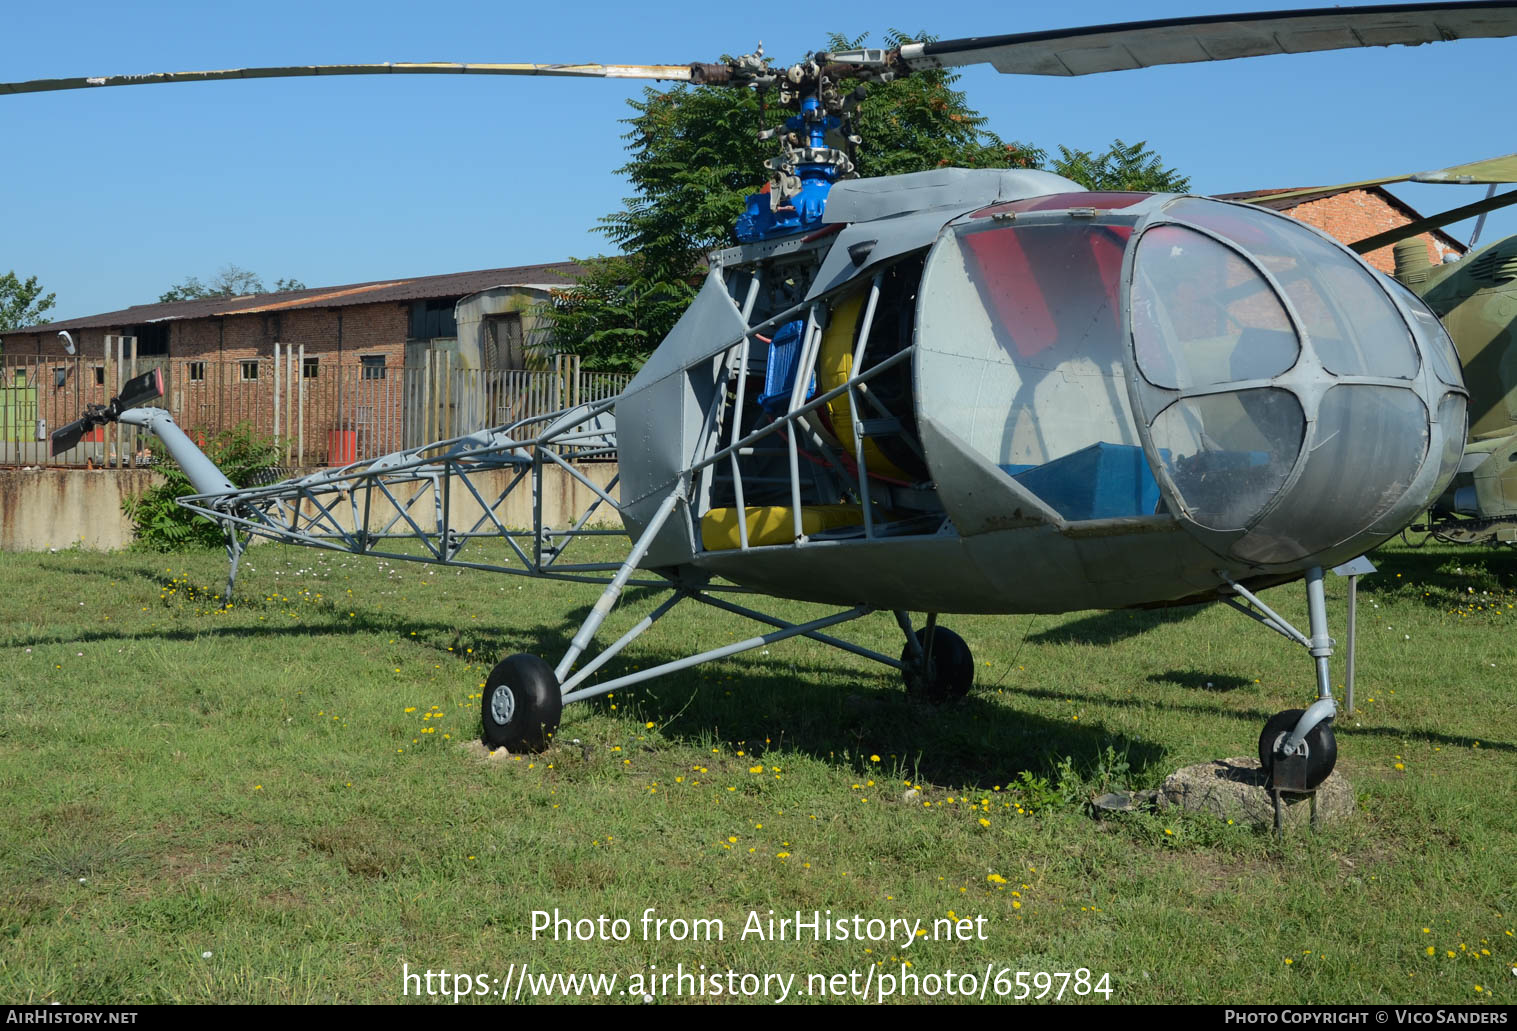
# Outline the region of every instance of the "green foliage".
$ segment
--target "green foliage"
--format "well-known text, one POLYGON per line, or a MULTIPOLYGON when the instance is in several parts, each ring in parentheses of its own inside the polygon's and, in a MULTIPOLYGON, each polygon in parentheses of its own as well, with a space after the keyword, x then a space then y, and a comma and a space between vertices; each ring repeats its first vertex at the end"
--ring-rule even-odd
POLYGON ((1061 790, 1051 785, 1047 777, 1037 775, 1029 770, 1022 770, 1014 786, 1021 805, 1027 813, 1034 814, 1050 811, 1059 807, 1063 801, 1061 790))
POLYGON ((1147 148, 1146 140, 1129 145, 1119 138, 1104 152, 1098 156, 1086 151, 1059 145, 1060 156, 1051 163, 1050 170, 1071 179, 1092 190, 1188 193, 1191 179, 1172 168, 1166 170, 1159 155, 1147 148))
POLYGON ((663 93, 647 87, 642 100, 629 101, 635 112, 626 137, 633 159, 618 171, 627 175, 637 193, 625 200, 625 208, 602 219, 599 229, 626 254, 579 261, 588 270, 576 289, 561 293, 540 312, 551 328, 558 349, 580 354, 587 368, 636 369, 685 311, 699 284, 703 251, 727 242, 746 195, 762 187, 764 160, 773 149, 756 138, 767 123, 758 96, 751 91, 679 86, 663 93))
MULTIPOLYGON (((775 153, 775 144, 758 140, 758 131, 779 125, 789 114, 755 91, 680 85, 664 92, 646 87, 642 99, 630 102, 635 114, 626 120, 629 162, 617 171, 627 176, 635 191, 622 210, 602 218, 599 229, 625 256, 580 260, 589 271, 576 290, 563 292, 540 312, 552 328, 557 348, 580 354, 590 368, 633 369, 641 365, 686 309, 700 282, 703 252, 733 242, 732 229, 748 195, 761 189, 766 181, 764 162, 775 153)), ((1007 143, 986 129, 984 117, 969 107, 963 93, 950 88, 957 74, 933 70, 874 87, 857 112, 863 140, 854 157, 861 176, 898 174, 950 165, 965 167, 1026 167, 1041 159, 1039 150, 1007 143)), ((831 42, 837 50, 864 44, 836 35, 831 42)), ((891 32, 889 46, 911 37, 891 32)))
POLYGON ((54 306, 56 294, 48 293, 44 297, 36 276, 32 276, 23 281, 12 271, 0 276, 0 331, 10 330, 47 323, 42 314, 54 306))
MULTIPOLYGON (((135 524, 134 548, 160 552, 222 547, 226 541, 220 525, 179 506, 174 499, 197 492, 189 479, 156 437, 151 444, 155 467, 164 477, 163 482, 139 494, 126 497, 122 504, 123 511, 135 524)), ((234 484, 247 485, 260 472, 279 463, 282 449, 273 439, 257 434, 247 422, 234 428, 221 431, 204 448, 206 454, 234 484)))
POLYGON ((555 290, 552 301, 538 309, 552 325, 558 348, 573 351, 581 357, 583 369, 606 371, 638 369, 690 303, 694 279, 659 280, 651 258, 641 254, 581 260, 583 274, 574 290, 555 290), (561 342, 573 340, 572 348, 561 342))
MULTIPOLYGON (((192 275, 182 282, 172 286, 158 298, 161 303, 217 297, 229 297, 259 294, 269 292, 259 275, 234 264, 227 264, 207 284, 192 275)), ((280 292, 305 289, 305 284, 293 278, 281 278, 276 281, 272 292, 280 292)))
MULTIPOLYGON (((563 291, 537 310, 552 332, 556 349, 580 353, 589 369, 636 369, 684 313, 700 284, 704 252, 733 242, 732 231, 747 196, 765 185, 765 161, 775 154, 775 143, 758 140, 758 131, 781 125, 789 112, 768 105, 766 94, 744 89, 679 85, 665 91, 647 87, 627 122, 629 162, 617 171, 627 176, 634 190, 623 209, 603 218, 598 228, 624 255, 580 260, 587 272, 577 289, 563 291)), ((918 72, 886 83, 873 83, 855 115, 861 142, 852 153, 861 177, 896 175, 950 166, 968 168, 1041 168, 1047 156, 1037 147, 1001 139, 955 86, 959 74, 943 69, 918 72)), ((1051 169, 1092 189, 1186 191, 1189 179, 1170 169, 1142 142, 1129 146, 1119 139, 1100 156, 1062 146, 1051 169)), ((845 50, 864 46, 868 38, 832 34, 830 49, 845 50)), ((892 29, 884 45, 936 38, 922 32, 910 37, 892 29)), ((849 92, 859 83, 845 80, 839 90, 849 92)))

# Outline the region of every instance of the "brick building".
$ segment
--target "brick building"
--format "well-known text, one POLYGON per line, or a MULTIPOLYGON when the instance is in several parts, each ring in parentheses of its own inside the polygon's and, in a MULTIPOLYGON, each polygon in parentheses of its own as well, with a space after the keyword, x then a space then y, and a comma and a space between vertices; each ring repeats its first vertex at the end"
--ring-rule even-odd
POLYGON ((226 361, 272 357, 274 343, 305 345, 308 359, 336 364, 361 364, 363 356, 384 357, 388 366, 403 364, 406 343, 456 340, 453 310, 460 298, 496 287, 514 286, 541 299, 549 290, 571 285, 578 268, 573 262, 556 263, 290 291, 280 293, 138 305, 122 310, 9 331, 2 336, 5 356, 61 357, 67 353, 58 331, 71 332, 81 356, 103 355, 106 337, 136 338, 138 359, 158 358, 226 361))
MULTIPOLYGON (((0 357, 4 365, 0 418, 0 462, 42 461, 44 430, 73 420, 87 403, 103 403, 130 376, 156 366, 166 371, 166 406, 184 428, 209 433, 247 420, 260 432, 294 440, 291 458, 306 464, 371 456, 444 435, 455 422, 496 416, 482 411, 483 374, 499 377, 526 368, 539 335, 532 309, 555 289, 571 285, 579 266, 566 262, 235 297, 150 304, 5 332, 0 357), (454 309, 468 297, 470 312, 462 341, 454 309)), ((91 440, 102 459, 136 451, 111 447, 110 429, 91 440)))
MULTIPOLYGON (((1313 188, 1288 188, 1219 195, 1221 199, 1242 200, 1288 193, 1297 195, 1277 200, 1265 201, 1262 205, 1287 214, 1322 230, 1347 245, 1418 220, 1423 216, 1380 186, 1359 188, 1333 187, 1313 188)), ((1428 249, 1429 261, 1440 264, 1447 255, 1462 257, 1468 249, 1461 242, 1439 229, 1420 234, 1428 249)), ((1386 246, 1363 256, 1370 264, 1389 275, 1393 270, 1392 247, 1386 246)))

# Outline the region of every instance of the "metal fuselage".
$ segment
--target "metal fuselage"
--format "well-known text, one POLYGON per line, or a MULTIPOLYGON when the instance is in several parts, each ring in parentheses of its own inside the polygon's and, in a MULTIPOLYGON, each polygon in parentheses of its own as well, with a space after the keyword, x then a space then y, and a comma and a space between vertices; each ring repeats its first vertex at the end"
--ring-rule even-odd
POLYGON ((1272 212, 1191 196, 1088 193, 1048 172, 948 170, 833 186, 822 231, 720 251, 695 304, 617 402, 624 519, 636 539, 672 490, 680 495, 675 515, 660 527, 643 564, 693 582, 714 575, 781 597, 895 609, 1004 613, 1154 605, 1211 597, 1228 581, 1268 585, 1359 555, 1396 533, 1441 492, 1457 467, 1464 440, 1466 395, 1455 350, 1436 318, 1411 294, 1314 229, 1272 212))

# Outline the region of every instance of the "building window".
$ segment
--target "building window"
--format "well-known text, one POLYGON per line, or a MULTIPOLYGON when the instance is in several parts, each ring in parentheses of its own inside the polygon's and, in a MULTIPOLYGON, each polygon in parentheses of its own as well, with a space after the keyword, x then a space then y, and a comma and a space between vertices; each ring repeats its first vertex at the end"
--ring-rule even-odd
POLYGON ((384 379, 386 374, 386 355, 361 355, 360 359, 361 365, 361 380, 375 380, 384 379))
POLYGON ((101 364, 93 367, 95 385, 103 386, 105 383, 105 368, 101 364))
POLYGON ((71 371, 69 367, 54 367, 53 370, 55 388, 61 388, 66 385, 68 376, 71 371))
POLYGON ((307 379, 311 379, 318 378, 319 372, 319 357, 311 356, 303 358, 302 369, 302 378, 307 379))
POLYGON ((259 362, 254 358, 253 360, 243 360, 240 362, 241 370, 241 379, 244 381, 251 381, 259 379, 259 362))
POLYGON ((201 361, 188 362, 187 370, 188 380, 192 382, 203 382, 205 378, 205 363, 201 361))

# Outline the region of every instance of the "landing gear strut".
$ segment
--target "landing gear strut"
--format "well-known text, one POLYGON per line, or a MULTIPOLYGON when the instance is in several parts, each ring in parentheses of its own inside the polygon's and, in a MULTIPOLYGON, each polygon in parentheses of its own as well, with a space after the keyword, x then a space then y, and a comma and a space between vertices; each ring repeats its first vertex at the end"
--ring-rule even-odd
POLYGON ((1292 709, 1277 714, 1267 722, 1259 739, 1259 756, 1268 787, 1279 809, 1279 793, 1310 794, 1332 774, 1338 753, 1332 725, 1337 709, 1331 690, 1328 663, 1335 644, 1327 632, 1326 604, 1321 567, 1308 569, 1306 579, 1311 637, 1307 637, 1242 586, 1228 579, 1233 592, 1250 603, 1246 606, 1233 597, 1223 599, 1230 605, 1308 649, 1314 662, 1319 699, 1306 709, 1292 709))

